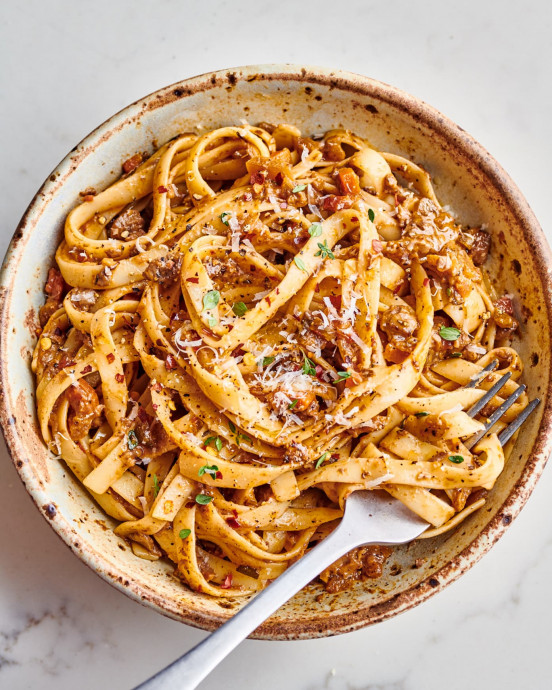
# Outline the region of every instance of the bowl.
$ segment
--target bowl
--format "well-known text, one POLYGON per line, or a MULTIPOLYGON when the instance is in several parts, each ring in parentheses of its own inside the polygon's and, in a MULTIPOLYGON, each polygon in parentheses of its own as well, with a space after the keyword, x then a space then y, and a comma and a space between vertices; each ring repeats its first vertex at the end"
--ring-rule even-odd
POLYGON ((349 631, 386 619, 424 601, 467 571, 501 536, 527 500, 551 452, 551 365, 552 283, 549 272, 551 254, 539 224, 517 187, 494 159, 463 130, 428 105, 392 87, 362 76, 328 69, 283 65, 264 65, 225 70, 188 79, 152 94, 117 113, 74 148, 41 187, 18 226, 5 258, 1 280, 0 349, 0 421, 14 464, 39 510, 74 553, 103 578, 129 596, 174 619, 211 631, 243 605, 243 600, 215 599, 191 591, 174 578, 169 563, 140 561, 112 530, 113 524, 61 462, 47 451, 38 432, 30 360, 46 274, 62 234, 64 217, 79 199, 79 192, 88 187, 104 188, 119 176, 122 162, 137 151, 150 150, 179 133, 248 121, 291 122, 309 134, 343 126, 370 140, 376 147, 411 158, 432 173, 438 195, 463 223, 487 226, 494 240, 490 269, 499 288, 515 295, 523 336, 517 345, 526 364, 525 380, 531 397, 538 395, 544 401, 527 424, 486 505, 450 533, 396 548, 381 579, 360 583, 344 593, 325 594, 320 584, 310 584, 255 631, 254 638, 293 639, 321 637, 349 631))

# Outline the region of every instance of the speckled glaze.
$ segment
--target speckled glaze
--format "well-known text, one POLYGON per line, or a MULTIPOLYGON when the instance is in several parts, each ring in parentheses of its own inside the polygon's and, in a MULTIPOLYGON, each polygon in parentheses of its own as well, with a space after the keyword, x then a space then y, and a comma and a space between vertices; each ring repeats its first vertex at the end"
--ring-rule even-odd
POLYGON ((226 620, 245 600, 214 599, 190 591, 173 577, 169 563, 153 563, 136 558, 126 544, 112 533, 113 521, 106 517, 62 462, 50 456, 38 433, 30 358, 35 341, 36 314, 43 301, 43 286, 62 232, 64 217, 78 200, 79 191, 91 186, 101 189, 119 177, 122 162, 136 151, 151 150, 180 132, 204 130, 241 121, 291 122, 308 134, 344 126, 369 139, 378 148, 405 155, 431 171, 440 200, 465 224, 486 224, 494 239, 490 270, 499 288, 515 294, 516 309, 522 318, 523 337, 517 345, 526 366, 525 379, 531 396, 539 395, 544 401, 527 425, 486 506, 451 533, 396 549, 381 580, 360 583, 347 592, 325 595, 320 585, 310 585, 256 630, 254 637, 265 639, 300 639, 338 634, 381 621, 424 601, 465 572, 497 541, 525 503, 541 473, 552 449, 550 371, 552 307, 551 254, 537 221, 518 189, 496 161, 459 127, 427 105, 397 89, 362 76, 318 68, 272 65, 239 68, 199 76, 160 90, 118 113, 86 138, 60 164, 35 196, 15 233, 4 262, 1 285, 0 342, 0 422, 15 465, 34 502, 57 533, 81 560, 125 594, 175 619, 209 630, 226 620))

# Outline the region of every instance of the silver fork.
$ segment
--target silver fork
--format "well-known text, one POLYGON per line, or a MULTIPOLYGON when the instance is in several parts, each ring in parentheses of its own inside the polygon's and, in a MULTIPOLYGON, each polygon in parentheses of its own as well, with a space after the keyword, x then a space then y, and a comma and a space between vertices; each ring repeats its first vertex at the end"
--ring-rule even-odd
MULTIPOLYGON (((345 513, 338 527, 320 543, 289 568, 265 589, 258 594, 234 616, 208 637, 174 662, 137 687, 135 690, 192 690, 243 640, 267 618, 327 567, 355 547, 373 544, 391 545, 409 542, 422 534, 429 525, 400 502, 382 491, 356 491, 347 499, 345 513)), ((506 399, 485 423, 485 429, 470 439, 466 444, 470 449, 484 436, 525 390, 523 385, 506 399)), ((541 401, 537 397, 499 435, 500 444, 504 445, 520 427, 541 401)), ((489 390, 467 413, 474 418, 511 378, 508 372, 498 380, 489 390)), ((471 381, 466 387, 473 387, 481 383, 485 376, 496 368, 498 362, 494 361, 482 370, 476 379, 471 381)))

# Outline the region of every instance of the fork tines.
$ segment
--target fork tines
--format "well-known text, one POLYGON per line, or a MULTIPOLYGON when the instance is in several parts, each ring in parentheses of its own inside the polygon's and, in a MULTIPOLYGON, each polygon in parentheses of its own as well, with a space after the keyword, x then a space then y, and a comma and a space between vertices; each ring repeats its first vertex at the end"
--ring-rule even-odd
MULTIPOLYGON (((524 384, 516 389, 488 418, 482 430, 470 438, 465 444, 468 449, 472 448, 494 425, 516 401, 527 388, 524 384)), ((513 435, 521 426, 540 403, 540 399, 536 398, 499 434, 498 439, 503 447, 513 435)), ((506 372, 466 413, 474 418, 493 398, 504 386, 511 377, 511 372, 506 372)), ((481 371, 476 378, 466 385, 466 388, 474 387, 480 384, 487 374, 494 370, 499 363, 496 359, 481 371)))

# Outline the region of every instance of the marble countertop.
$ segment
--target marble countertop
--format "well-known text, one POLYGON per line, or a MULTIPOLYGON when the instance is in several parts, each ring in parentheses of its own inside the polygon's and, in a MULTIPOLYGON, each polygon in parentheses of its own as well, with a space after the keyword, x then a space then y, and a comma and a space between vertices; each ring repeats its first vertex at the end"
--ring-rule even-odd
MULTIPOLYGON (((2 188, 4 192, 0 246, 2 254, 30 198, 58 161, 88 132, 114 112, 143 95, 185 77, 223 67, 267 62, 293 62, 349 69, 394 84, 436 106, 476 137, 508 170, 527 197, 545 229, 552 228, 548 166, 552 71, 552 5, 543 1, 521 5, 510 0, 451 4, 433 0, 421 3, 350 0, 346 3, 282 0, 272 6, 240 0, 197 3, 175 0, 78 3, 68 0, 30 1, 6 5, 0 32, 4 67, 0 79, 4 96, 2 188)), ((552 493, 552 470, 547 470, 521 515, 491 552, 456 583, 421 606, 385 623, 337 638, 297 642, 246 641, 200 686, 206 690, 247 688, 269 690, 435 690, 465 688, 550 688, 550 617, 552 613, 552 525, 549 506, 552 493)), ((129 689, 199 641, 206 634, 164 618, 117 593, 72 555, 47 525, 26 494, 2 444, 0 462, 0 683, 1 689, 129 689)))

